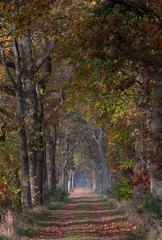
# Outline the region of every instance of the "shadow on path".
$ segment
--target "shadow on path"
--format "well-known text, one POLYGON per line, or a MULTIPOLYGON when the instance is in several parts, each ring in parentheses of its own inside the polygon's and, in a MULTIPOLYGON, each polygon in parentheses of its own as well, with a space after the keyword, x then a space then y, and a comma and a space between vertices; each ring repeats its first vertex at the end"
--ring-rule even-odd
POLYGON ((57 210, 51 211, 51 222, 43 222, 40 234, 34 239, 63 240, 78 240, 86 239, 97 240, 125 240, 123 236, 128 230, 126 227, 125 220, 117 215, 114 208, 108 209, 100 203, 100 196, 95 194, 90 190, 86 188, 76 189, 70 196, 72 202, 63 207, 61 210, 57 210))

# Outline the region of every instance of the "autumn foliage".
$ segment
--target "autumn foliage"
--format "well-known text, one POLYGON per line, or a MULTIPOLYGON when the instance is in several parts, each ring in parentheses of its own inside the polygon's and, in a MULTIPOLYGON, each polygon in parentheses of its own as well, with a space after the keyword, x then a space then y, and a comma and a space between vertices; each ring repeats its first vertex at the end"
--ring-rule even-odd
POLYGON ((2 203, 6 199, 14 206, 10 196, 14 194, 14 199, 26 208, 44 203, 48 194, 56 188, 56 184, 63 185, 66 191, 73 189, 74 178, 82 176, 83 171, 90 187, 94 186, 102 192, 104 188, 104 170, 107 169, 108 192, 114 193, 119 200, 125 199, 138 198, 151 191, 161 201, 161 152, 161 122, 161 58, 160 54, 161 44, 161 1, 114 0, 92 1, 49 1, 33 0, 14 1, 1 1, 0 6, 2 24, 0 30, 0 46, 1 50, 0 67, 2 71, 0 78, 0 124, 6 126, 2 131, 1 147, 0 152, 2 157, 0 161, 0 194, 2 203))

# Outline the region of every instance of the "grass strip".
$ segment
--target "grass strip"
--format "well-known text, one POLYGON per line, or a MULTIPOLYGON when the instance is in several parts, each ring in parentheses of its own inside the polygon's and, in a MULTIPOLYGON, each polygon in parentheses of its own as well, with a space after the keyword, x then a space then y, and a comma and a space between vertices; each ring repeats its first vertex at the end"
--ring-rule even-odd
POLYGON ((109 199, 103 198, 100 200, 99 199, 99 204, 105 207, 106 209, 111 210, 115 210, 116 208, 116 206, 114 202, 107 200, 109 199))
POLYGON ((20 237, 19 239, 30 239, 35 237, 41 232, 41 228, 45 225, 44 224, 54 220, 55 218, 56 217, 52 215, 51 212, 59 210, 67 203, 65 202, 61 202, 42 210, 42 212, 33 216, 29 219, 29 227, 24 231, 19 233, 20 237))
POLYGON ((83 227, 83 231, 80 230, 80 233, 76 227, 76 230, 70 231, 70 232, 65 238, 65 240, 99 240, 100 238, 91 234, 90 230, 88 229, 88 225, 90 225, 93 220, 91 216, 90 211, 89 211, 91 207, 90 204, 85 202, 86 203, 81 203, 76 206, 76 208, 73 220, 74 221, 74 227, 77 222, 79 226, 85 225, 83 227))

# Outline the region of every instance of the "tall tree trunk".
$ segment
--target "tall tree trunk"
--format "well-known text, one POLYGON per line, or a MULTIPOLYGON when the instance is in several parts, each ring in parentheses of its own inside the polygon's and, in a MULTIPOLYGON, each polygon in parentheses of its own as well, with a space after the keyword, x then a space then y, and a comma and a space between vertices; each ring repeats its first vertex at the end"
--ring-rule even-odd
POLYGON ((102 165, 100 169, 100 167, 97 167, 95 170, 95 187, 96 185, 95 191, 98 193, 103 193, 103 174, 102 165))
POLYGON ((77 169, 74 173, 74 188, 78 187, 77 186, 77 169))
POLYGON ((95 136, 96 141, 98 145, 100 159, 101 159, 102 166, 103 172, 103 193, 105 193, 109 188, 109 172, 108 161, 106 157, 104 155, 104 149, 103 140, 104 134, 103 129, 100 128, 99 131, 99 135, 97 136, 95 136))
POLYGON ((43 189, 44 183, 44 146, 44 140, 43 135, 44 137, 43 130, 43 97, 41 93, 41 90, 44 89, 43 81, 39 82, 36 83, 37 97, 38 115, 37 114, 38 122, 37 130, 39 134, 37 140, 37 166, 36 170, 37 182, 38 191, 37 198, 37 202, 42 205, 44 201, 44 193, 43 189))
POLYGON ((154 101, 152 115, 152 124, 153 152, 153 158, 151 164, 151 192, 155 194, 156 194, 157 198, 161 201, 161 207, 162 205, 162 68, 158 77, 155 89, 154 96, 154 101))
POLYGON ((75 190, 74 189, 74 172, 72 170, 71 179, 71 191, 75 190))
MULTIPOLYGON (((42 79, 41 81, 36 83, 37 91, 38 111, 38 127, 39 135, 38 142, 37 161, 37 167, 36 174, 37 172, 37 177, 38 193, 39 191, 38 198, 38 203, 42 205, 45 197, 44 186, 44 167, 48 168, 48 164, 47 163, 49 158, 48 147, 48 142, 47 140, 46 147, 46 151, 45 153, 44 147, 45 149, 44 143, 45 145, 43 137, 44 136, 43 131, 43 123, 44 125, 43 118, 44 109, 43 102, 43 95, 45 88, 45 84, 43 83, 47 81, 46 79, 42 79), (45 159, 45 155, 46 153, 46 158, 45 159), (46 159, 47 161, 44 160, 46 159), (43 94, 42 92, 43 90, 43 94)), ((47 75, 47 79, 51 74, 51 60, 50 56, 48 56, 45 62, 44 70, 47 75)), ((56 143, 55 141, 56 135, 57 134, 53 133, 53 140, 54 138, 52 145, 52 153, 51 158, 50 160, 54 162, 54 168, 55 166, 55 148, 56 143)), ((45 43, 45 53, 48 44, 49 43, 45 40, 44 45, 45 43)), ((48 183, 49 181, 48 176, 48 169, 46 169, 47 179, 48 183)), ((53 183, 51 183, 50 191, 53 187, 53 183)), ((53 178, 55 178, 55 173, 54 176, 53 178)), ((55 131, 55 126, 54 129, 55 131)))
POLYGON ((21 181, 23 189, 23 193, 22 191, 23 197, 23 208, 30 207, 31 207, 31 197, 30 184, 29 167, 28 156, 27 143, 25 126, 24 117, 24 106, 22 92, 21 85, 20 87, 16 94, 17 104, 18 123, 18 127, 19 143, 20 158, 21 168, 21 181))
POLYGON ((64 169, 64 188, 67 193, 68 191, 68 172, 65 166, 64 169))
POLYGON ((96 190, 96 175, 95 177, 96 173, 95 175, 95 169, 93 169, 92 174, 92 188, 95 192, 96 190))
POLYGON ((56 169, 55 162, 56 144, 57 135, 56 132, 56 126, 52 127, 51 126, 48 134, 47 132, 46 143, 46 158, 47 172, 48 190, 54 190, 56 187, 56 169))
POLYGON ((27 139, 29 155, 29 169, 30 177, 31 189, 32 201, 33 205, 37 204, 38 191, 37 180, 36 167, 37 169, 37 153, 38 127, 37 129, 38 123, 37 113, 38 111, 37 98, 36 89, 36 85, 34 82, 34 71, 32 57, 31 41, 30 36, 30 32, 28 31, 27 35, 23 37, 22 46, 22 57, 25 69, 24 74, 24 81, 25 95, 26 93, 25 100, 25 115, 27 134, 27 139))
MULTIPOLYGON (((30 185, 29 168, 29 164, 28 153, 27 142, 25 125, 25 121, 24 100, 22 84, 21 69, 20 61, 20 57, 18 47, 18 42, 16 38, 15 38, 13 42, 13 46, 15 62, 16 74, 16 90, 15 88, 16 94, 17 107, 18 125, 19 147, 20 156, 21 170, 21 182, 23 189, 22 194, 23 204, 23 208, 26 208, 31 207, 31 196, 30 185)), ((8 76, 11 78, 11 82, 13 82, 12 77, 8 76)))
POLYGON ((66 142, 66 153, 64 166, 63 171, 64 183, 63 181, 64 185, 65 191, 68 192, 68 170, 67 169, 69 157, 69 137, 67 137, 66 142))
POLYGON ((68 176, 68 192, 72 191, 71 190, 71 171, 69 171, 68 176))
POLYGON ((150 111, 149 107, 147 104, 148 99, 146 98, 150 97, 146 94, 145 85, 144 87, 145 82, 144 75, 140 67, 140 71, 137 75, 136 80, 136 105, 138 114, 137 115, 136 128, 138 131, 136 132, 135 149, 135 154, 134 175, 134 184, 133 195, 133 199, 135 203, 140 201, 142 198, 144 193, 148 192, 150 187, 150 182, 148 181, 150 172, 149 169, 150 164, 149 163, 149 157, 148 149, 147 145, 149 145, 148 141, 149 137, 149 133, 150 123, 149 119, 150 111))

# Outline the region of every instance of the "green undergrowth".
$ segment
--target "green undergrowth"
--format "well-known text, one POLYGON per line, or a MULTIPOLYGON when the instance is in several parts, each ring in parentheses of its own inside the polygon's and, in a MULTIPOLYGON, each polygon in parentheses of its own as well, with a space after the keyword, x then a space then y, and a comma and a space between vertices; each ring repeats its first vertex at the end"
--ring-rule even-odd
POLYGON ((143 226, 139 226, 136 231, 132 232, 128 232, 126 235, 126 240, 147 240, 148 239, 147 236, 146 230, 143 226))
POLYGON ((118 203, 117 212, 119 214, 124 216, 127 221, 131 223, 136 227, 134 231, 128 232, 125 237, 126 240, 161 240, 162 231, 160 219, 161 219, 161 213, 159 204, 154 196, 150 194, 144 196, 142 201, 140 205, 135 205, 130 201, 123 201, 118 203))
POLYGON ((47 210, 42 211, 42 213, 32 217, 33 218, 29 219, 29 225, 27 229, 25 231, 21 232, 20 231, 20 236, 23 236, 28 238, 35 237, 40 231, 41 227, 43 227, 44 223, 48 222, 52 220, 52 217, 50 215, 50 210, 45 209, 47 210))
POLYGON ((45 223, 52 221, 54 218, 54 217, 51 213, 54 211, 60 210, 64 205, 71 202, 71 200, 69 199, 64 199, 64 201, 59 203, 48 206, 47 208, 41 211, 41 213, 38 213, 31 216, 28 221, 29 223, 26 229, 26 230, 19 232, 20 239, 29 239, 33 238, 38 235, 39 235, 40 232, 42 227, 46 224, 45 223))
POLYGON ((157 199, 154 195, 149 193, 150 194, 147 194, 144 198, 143 197, 141 210, 142 214, 143 214, 147 213, 148 217, 147 221, 150 226, 153 227, 156 223, 159 224, 160 227, 162 227, 162 214, 160 204, 157 199))
POLYGON ((53 211, 58 210, 66 204, 63 202, 61 202, 55 205, 53 205, 47 208, 48 210, 53 211))
POLYGON ((120 202, 112 201, 106 198, 104 198, 99 201, 100 205, 104 206, 104 208, 109 209, 107 210, 112 211, 112 213, 114 220, 121 223, 121 226, 126 227, 128 222, 134 224, 132 225, 136 226, 136 230, 132 231, 129 231, 125 233, 125 240, 146 240, 147 238, 146 239, 147 234, 144 225, 138 215, 135 211, 133 207, 132 201, 124 201, 124 200, 120 202))
POLYGON ((47 201, 52 202, 50 201, 59 202, 65 201, 66 198, 67 200, 68 194, 63 187, 59 186, 61 187, 58 187, 54 190, 48 192, 47 197, 47 201))

